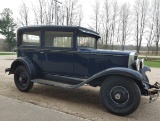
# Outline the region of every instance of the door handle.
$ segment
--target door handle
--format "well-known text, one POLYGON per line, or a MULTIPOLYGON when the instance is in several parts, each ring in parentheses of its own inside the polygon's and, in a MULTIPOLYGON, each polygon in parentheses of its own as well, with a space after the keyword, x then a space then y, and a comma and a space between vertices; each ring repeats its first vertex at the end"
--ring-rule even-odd
POLYGON ((43 54, 45 52, 42 51, 39 53, 43 54))

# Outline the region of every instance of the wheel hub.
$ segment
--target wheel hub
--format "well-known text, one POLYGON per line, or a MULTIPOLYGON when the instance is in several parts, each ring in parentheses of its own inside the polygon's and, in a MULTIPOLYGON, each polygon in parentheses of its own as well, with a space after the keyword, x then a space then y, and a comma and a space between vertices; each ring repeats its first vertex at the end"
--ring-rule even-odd
POLYGON ((22 78, 20 77, 19 76, 19 81, 22 82, 22 78))
POLYGON ((128 102, 129 98, 129 93, 128 92, 124 87, 120 86, 116 86, 112 88, 110 92, 110 96, 112 100, 115 104, 126 104, 128 102))
POLYGON ((115 95, 115 99, 119 100, 121 97, 121 93, 120 95, 119 93, 115 95))
POLYGON ((24 87, 27 83, 28 81, 28 79, 27 75, 23 72, 22 72, 19 77, 19 80, 24 87))

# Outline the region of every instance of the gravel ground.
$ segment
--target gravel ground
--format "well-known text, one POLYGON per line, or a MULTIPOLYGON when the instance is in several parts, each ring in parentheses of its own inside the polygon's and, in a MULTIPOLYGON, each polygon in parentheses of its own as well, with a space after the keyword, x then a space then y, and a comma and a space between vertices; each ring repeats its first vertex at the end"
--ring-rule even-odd
MULTIPOLYGON (((91 120, 96 121, 107 121, 105 120, 112 121, 158 121, 160 118, 160 98, 156 101, 152 103, 149 103, 149 97, 142 97, 141 99, 141 103, 137 111, 132 114, 128 116, 122 117, 113 115, 106 111, 103 107, 100 101, 99 94, 99 87, 95 88, 88 86, 84 86, 78 89, 74 90, 66 90, 48 86, 37 84, 35 84, 33 88, 30 92, 26 93, 25 93, 18 91, 14 84, 13 77, 13 75, 9 75, 4 73, 5 68, 10 67, 11 62, 16 58, 16 56, 10 55, 8 56, 0 56, 0 95, 13 98, 16 99, 27 102, 44 107, 53 109, 59 111, 60 111, 80 117, 91 120)), ((153 83, 156 81, 160 81, 160 69, 158 68, 152 68, 152 73, 148 72, 147 74, 150 80, 154 80, 150 82, 153 83)))

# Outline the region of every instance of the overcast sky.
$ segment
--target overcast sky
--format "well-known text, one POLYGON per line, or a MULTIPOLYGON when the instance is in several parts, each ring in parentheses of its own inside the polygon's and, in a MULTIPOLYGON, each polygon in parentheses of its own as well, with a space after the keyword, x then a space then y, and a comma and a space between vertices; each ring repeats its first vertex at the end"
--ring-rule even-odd
MULTIPOLYGON (((0 14, 4 8, 10 8, 13 12, 14 18, 17 19, 19 7, 21 5, 22 1, 23 0, 0 0, 0 14)), ((92 13, 94 4, 95 4, 95 0, 79 0, 79 2, 82 6, 83 14, 84 14, 83 23, 89 22, 88 21, 88 20, 90 17, 92 13)), ((116 0, 121 3, 126 2, 133 3, 134 0, 116 0)), ((24 0, 26 3, 30 4, 30 1, 32 1, 32 3, 35 3, 33 2, 37 0, 24 0)), ((103 4, 105 0, 99 0, 101 5, 102 4, 103 4)), ((65 0, 58 0, 62 2, 65 0)))
MULTIPOLYGON (((95 5, 95 0, 79 0, 79 2, 82 6, 83 14, 83 18, 82 25, 86 27, 87 25, 90 21, 90 19, 92 14, 94 3, 95 5)), ((0 14, 4 8, 10 8, 13 12, 14 19, 17 20, 17 19, 19 12, 19 8, 22 2, 22 0, 0 0, 0 14)), ((128 2, 132 4, 134 0, 117 0, 119 3, 128 2)), ((27 3, 31 5, 30 2, 31 1, 32 1, 33 4, 36 0, 28 0, 24 0, 26 4, 27 3)), ((105 0, 99 0, 101 5, 102 4, 103 4, 105 0)), ((58 0, 61 1, 63 3, 64 0, 58 0)), ((1 34, 0 37, 2 37, 1 34)))

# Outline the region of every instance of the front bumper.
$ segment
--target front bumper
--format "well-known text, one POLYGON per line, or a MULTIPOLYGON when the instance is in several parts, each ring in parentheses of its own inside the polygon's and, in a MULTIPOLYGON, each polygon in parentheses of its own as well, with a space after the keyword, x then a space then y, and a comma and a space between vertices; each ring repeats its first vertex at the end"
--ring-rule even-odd
POLYGON ((160 83, 156 82, 154 85, 150 85, 149 83, 149 90, 148 88, 149 97, 149 101, 150 103, 155 101, 155 99, 156 101, 159 96, 160 90, 160 83))
POLYGON ((157 82, 153 85, 149 84, 149 80, 145 73, 148 71, 152 72, 151 71, 151 70, 148 66, 144 65, 142 69, 140 69, 140 73, 141 73, 144 79, 143 83, 144 85, 144 87, 146 91, 146 95, 149 95, 149 101, 150 103, 155 101, 156 99, 157 101, 158 96, 159 98, 160 88, 160 83, 157 82))

